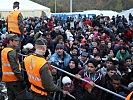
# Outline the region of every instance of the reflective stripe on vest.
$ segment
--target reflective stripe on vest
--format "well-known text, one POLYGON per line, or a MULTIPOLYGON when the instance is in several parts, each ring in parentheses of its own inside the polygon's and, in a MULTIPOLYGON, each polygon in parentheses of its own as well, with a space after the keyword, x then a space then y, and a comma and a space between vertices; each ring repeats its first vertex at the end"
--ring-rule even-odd
POLYGON ((25 67, 28 77, 29 81, 31 84, 31 90, 35 92, 36 93, 40 94, 41 95, 45 95, 46 97, 47 93, 48 92, 44 91, 45 87, 42 86, 42 82, 40 74, 40 70, 46 62, 46 60, 44 58, 36 56, 37 55, 29 55, 31 56, 27 56, 24 61, 25 67))
POLYGON ((41 81, 41 79, 31 75, 27 75, 29 76, 27 77, 37 81, 41 81))
POLYGON ((14 33, 21 34, 19 27, 18 19, 18 15, 21 13, 18 11, 13 11, 9 13, 8 16, 8 32, 13 32, 14 33))
POLYGON ((5 66, 11 67, 10 66, 10 64, 2 63, 2 66, 6 67, 5 66))
POLYGON ((14 73, 12 72, 4 72, 1 74, 6 75, 14 75, 14 73))

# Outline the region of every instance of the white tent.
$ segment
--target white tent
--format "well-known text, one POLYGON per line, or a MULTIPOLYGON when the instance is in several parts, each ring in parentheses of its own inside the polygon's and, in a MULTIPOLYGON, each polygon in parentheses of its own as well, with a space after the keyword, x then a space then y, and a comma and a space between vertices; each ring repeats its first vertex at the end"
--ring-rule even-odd
POLYGON ((84 11, 84 13, 89 14, 96 14, 96 16, 103 14, 101 15, 105 16, 110 16, 108 17, 112 18, 112 16, 117 16, 119 13, 115 11, 109 10, 86 10, 88 11, 84 11))
POLYGON ((131 9, 123 11, 119 14, 120 16, 124 15, 128 20, 129 18, 129 14, 130 12, 133 16, 133 8, 131 8, 131 9))
POLYGON ((18 1, 20 4, 20 9, 19 9, 22 13, 24 17, 36 17, 34 16, 39 17, 42 15, 42 14, 48 16, 50 16, 51 12, 50 13, 50 8, 46 7, 36 3, 29 0, 0 0, 0 13, 1 17, 7 18, 6 17, 9 12, 13 10, 13 2, 18 1))

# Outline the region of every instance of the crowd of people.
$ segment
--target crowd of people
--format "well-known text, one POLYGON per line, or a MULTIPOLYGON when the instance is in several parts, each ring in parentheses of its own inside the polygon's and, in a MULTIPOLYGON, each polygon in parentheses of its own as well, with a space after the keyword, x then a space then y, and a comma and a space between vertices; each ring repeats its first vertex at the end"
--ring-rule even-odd
POLYGON ((112 18, 103 15, 93 16, 93 18, 87 18, 85 15, 83 19, 79 16, 77 19, 70 17, 66 20, 60 18, 56 18, 52 17, 48 18, 45 16, 39 18, 35 17, 25 18, 21 20, 22 16, 19 15, 19 22, 21 22, 19 29, 22 30, 16 35, 9 27, 9 23, 10 15, 7 20, 0 20, 0 34, 1 36, 0 41, 1 61, 2 61, 1 65, 2 71, 1 75, 2 81, 6 82, 6 86, 8 90, 8 95, 9 100, 14 100, 16 97, 16 100, 20 100, 28 94, 25 93, 32 91, 32 97, 34 97, 34 100, 47 100, 47 98, 42 97, 37 94, 46 95, 49 99, 60 100, 121 100, 121 98, 95 87, 95 84, 105 88, 125 97, 133 91, 133 16, 130 12, 128 21, 124 16, 112 16, 112 18), (11 69, 4 69, 4 67, 8 67, 7 64, 11 65, 16 76, 10 76, 10 80, 6 77, 7 71, 11 73, 11 69), (76 76, 75 77, 58 70, 51 66, 55 66, 72 74, 76 76), (17 46, 20 45, 20 48, 15 50, 8 47, 15 47, 17 46), (80 80, 80 78, 87 80, 90 84, 87 83, 80 80), (17 92, 23 90, 23 93, 18 94, 17 92), (21 65, 21 71, 19 68, 15 68, 21 65), (9 83, 14 80, 16 82, 9 83), (32 73, 31 69, 34 69, 32 73), (18 96, 15 97, 16 93, 18 96), (17 58, 17 54, 19 55, 17 58), (41 78, 41 82, 39 81, 41 78))

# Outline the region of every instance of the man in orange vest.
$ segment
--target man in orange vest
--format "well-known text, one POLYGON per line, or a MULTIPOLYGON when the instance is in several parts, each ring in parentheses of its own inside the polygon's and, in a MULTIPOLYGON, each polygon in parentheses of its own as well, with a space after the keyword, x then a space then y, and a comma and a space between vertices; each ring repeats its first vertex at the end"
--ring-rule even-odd
POLYGON ((7 47, 4 48, 1 53, 2 69, 2 81, 6 83, 7 90, 8 100, 26 100, 24 99, 26 96, 26 91, 25 87, 26 88, 23 76, 21 71, 21 67, 17 57, 17 50, 19 47, 20 38, 16 35, 18 34, 8 34, 8 37, 7 35, 8 42, 7 47))
MULTIPOLYGON (((53 78, 50 70, 50 65, 45 59, 43 55, 45 54, 47 46, 47 42, 46 40, 42 38, 38 38, 35 42, 35 49, 36 49, 34 54, 27 56, 24 61, 25 68, 28 76, 29 81, 31 84, 31 88, 33 99, 34 100, 47 100, 49 96, 48 97, 49 92, 57 91, 61 92, 62 91, 58 86, 54 84, 53 78)), ((67 91, 63 91, 64 94, 66 94, 69 92, 67 91)))
POLYGON ((10 12, 7 17, 8 28, 8 32, 11 33, 17 34, 19 36, 23 33, 24 29, 23 22, 23 17, 19 10, 19 2, 15 1, 17 2, 14 2, 13 7, 13 11, 10 12))

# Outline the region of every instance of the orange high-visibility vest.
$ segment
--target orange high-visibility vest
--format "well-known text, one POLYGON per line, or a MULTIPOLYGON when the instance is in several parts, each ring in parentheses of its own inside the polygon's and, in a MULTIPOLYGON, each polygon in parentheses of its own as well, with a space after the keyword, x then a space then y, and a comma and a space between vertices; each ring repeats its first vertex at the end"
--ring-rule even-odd
POLYGON ((26 57, 24 61, 26 71, 27 71, 29 81, 31 84, 31 90, 35 92, 35 93, 39 93, 38 94, 47 96, 47 92, 45 90, 44 92, 44 87, 42 86, 42 82, 41 77, 39 72, 41 68, 42 66, 43 68, 43 65, 47 62, 44 58, 38 57, 34 55, 29 55, 31 56, 26 57))
POLYGON ((18 23, 19 25, 18 20, 18 15, 21 13, 18 11, 11 11, 8 15, 7 19, 8 17, 8 32, 12 32, 20 35, 21 33, 19 27, 18 23))
POLYGON ((133 95, 133 90, 126 98, 126 100, 131 100, 131 96, 133 95))
MULTIPOLYGON (((1 56, 2 64, 2 80, 3 82, 7 82, 18 81, 18 79, 14 73, 11 67, 10 63, 8 59, 8 53, 14 49, 10 48, 4 48, 1 53, 2 58, 1 56)), ((21 70, 20 63, 19 65, 19 69, 21 70)), ((19 61, 18 62, 19 64, 19 61)))

